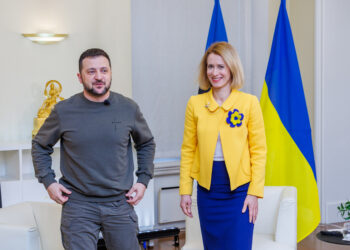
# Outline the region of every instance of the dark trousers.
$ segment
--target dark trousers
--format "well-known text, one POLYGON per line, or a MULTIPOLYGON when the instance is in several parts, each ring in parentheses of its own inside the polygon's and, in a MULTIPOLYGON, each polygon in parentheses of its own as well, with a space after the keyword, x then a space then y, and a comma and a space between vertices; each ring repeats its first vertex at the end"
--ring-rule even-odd
POLYGON ((132 206, 126 202, 126 199, 113 202, 92 202, 80 201, 69 199, 63 206, 62 210, 61 227, 62 240, 64 248, 67 250, 92 250, 97 249, 97 243, 100 231, 101 231, 105 241, 108 250, 140 250, 137 237, 138 231, 138 225, 137 216, 132 206))

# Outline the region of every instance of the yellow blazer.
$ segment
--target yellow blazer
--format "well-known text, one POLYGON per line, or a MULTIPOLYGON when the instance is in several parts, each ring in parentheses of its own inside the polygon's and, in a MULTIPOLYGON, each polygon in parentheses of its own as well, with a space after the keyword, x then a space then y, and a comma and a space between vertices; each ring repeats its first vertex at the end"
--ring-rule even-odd
POLYGON ((193 96, 189 99, 186 110, 185 119, 183 143, 181 149, 180 178, 180 195, 192 194, 193 179, 196 179, 201 186, 209 190, 211 184, 212 168, 214 155, 218 137, 220 135, 224 157, 230 181, 231 190, 235 189, 239 186, 244 184, 250 182, 248 193, 259 197, 263 197, 264 184, 265 180, 265 172, 266 154, 267 150, 263 117, 258 99, 254 96, 233 89, 230 95, 221 107, 219 106, 214 99, 211 91, 204 94, 193 96), (236 110, 229 121, 237 126, 231 127, 227 120, 230 111, 236 110), (238 120, 234 120, 235 114, 238 120))

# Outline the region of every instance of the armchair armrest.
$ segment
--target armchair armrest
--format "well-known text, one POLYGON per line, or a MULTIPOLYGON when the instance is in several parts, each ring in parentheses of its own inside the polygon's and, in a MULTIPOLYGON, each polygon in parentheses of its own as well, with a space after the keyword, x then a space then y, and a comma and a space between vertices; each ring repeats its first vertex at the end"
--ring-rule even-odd
MULTIPOLYGON (((192 200, 192 207, 191 205, 192 210, 193 218, 190 218, 186 216, 185 220, 186 222, 186 240, 185 245, 180 249, 183 250, 197 250, 204 249, 203 245, 199 219, 197 203, 197 199, 196 195, 197 193, 196 189, 193 191, 192 200)), ((196 188, 196 184, 195 187, 196 188)))
POLYGON ((296 249, 297 247, 297 191, 295 187, 286 187, 283 191, 277 219, 276 227, 275 240, 277 242, 286 244, 296 249))
POLYGON ((39 233, 36 227, 27 225, 18 225, 2 224, 1 222, 0 227, 0 249, 23 250, 40 250, 41 248, 39 233))

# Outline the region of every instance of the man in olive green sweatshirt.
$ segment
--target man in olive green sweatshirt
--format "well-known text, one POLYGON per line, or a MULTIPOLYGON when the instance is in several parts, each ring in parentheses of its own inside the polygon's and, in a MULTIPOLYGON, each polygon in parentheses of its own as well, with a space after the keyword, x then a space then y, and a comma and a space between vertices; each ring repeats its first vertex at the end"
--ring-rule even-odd
POLYGON ((100 49, 89 49, 80 56, 78 79, 84 88, 82 93, 77 94, 57 104, 32 142, 32 156, 36 176, 39 182, 43 183, 52 200, 63 205, 61 226, 62 240, 65 249, 95 249, 101 230, 108 249, 139 249, 137 238, 138 228, 137 217, 133 208, 142 198, 149 181, 153 176, 155 144, 149 128, 137 104, 132 100, 110 90, 112 76, 110 59, 107 53, 100 49), (62 175, 58 184, 55 179, 55 174, 51 167, 51 155, 54 145, 60 139, 60 168, 62 175), (137 181, 133 186, 133 174, 134 170, 131 137, 134 143, 137 154, 138 168, 136 172, 137 181))

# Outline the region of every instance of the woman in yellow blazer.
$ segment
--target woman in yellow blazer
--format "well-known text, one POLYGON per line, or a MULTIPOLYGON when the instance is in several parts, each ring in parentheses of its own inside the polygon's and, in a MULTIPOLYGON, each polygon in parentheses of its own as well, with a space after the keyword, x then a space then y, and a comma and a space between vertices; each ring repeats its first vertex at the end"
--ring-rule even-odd
POLYGON ((258 99, 252 95, 237 90, 243 85, 244 79, 241 62, 237 53, 231 45, 225 42, 219 42, 209 47, 201 61, 198 80, 202 89, 211 89, 207 93, 191 97, 188 102, 186 110, 183 142, 181 150, 180 183, 181 207, 185 215, 192 217, 191 208, 191 200, 193 179, 197 179, 198 185, 197 192, 198 210, 204 247, 209 250, 213 249, 228 250, 238 249, 240 250, 251 249, 252 241, 253 227, 258 211, 258 199, 263 197, 266 155, 266 142, 263 118, 258 99))

